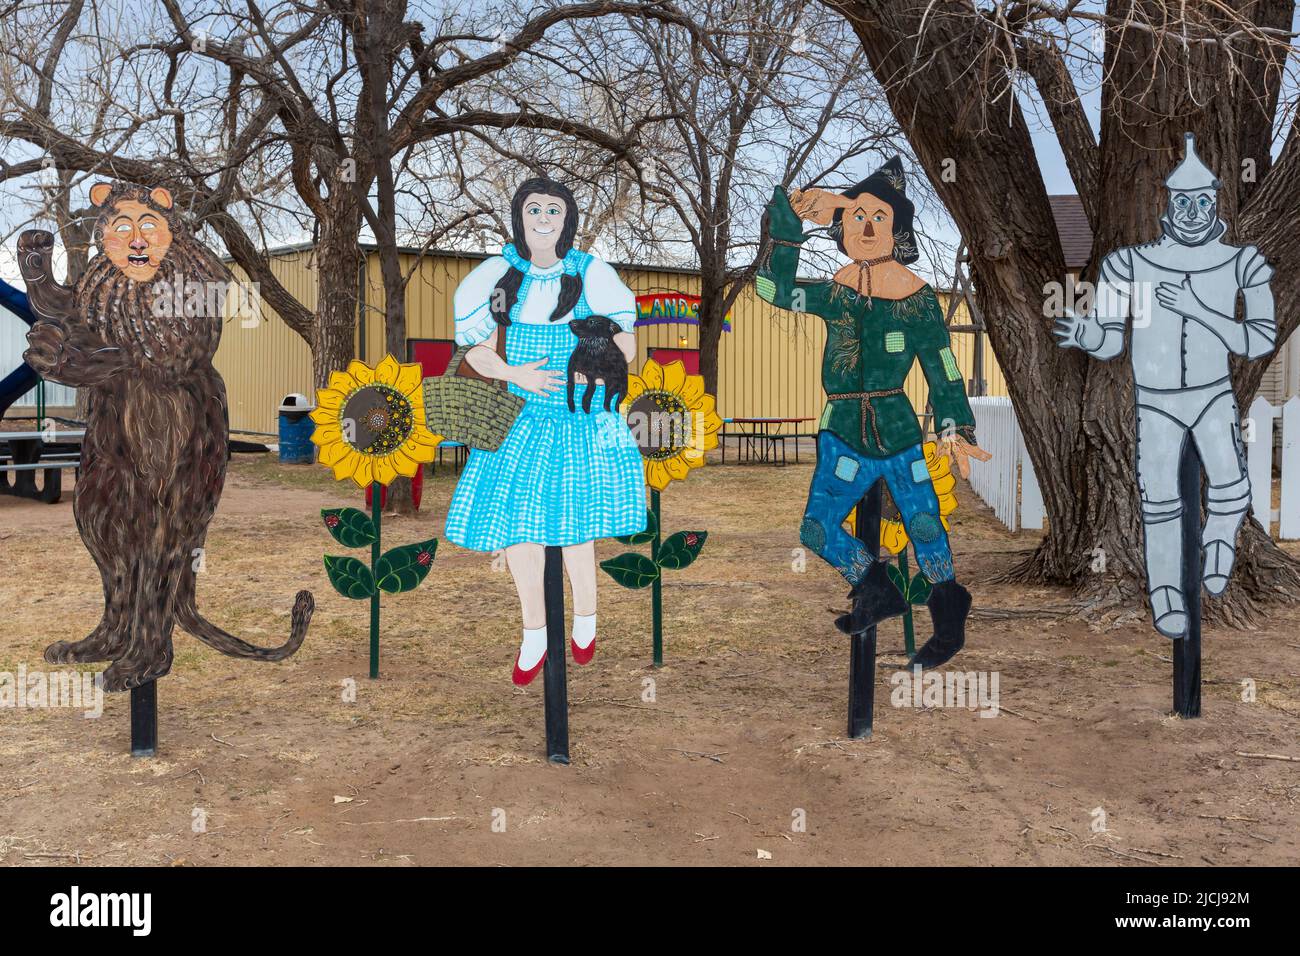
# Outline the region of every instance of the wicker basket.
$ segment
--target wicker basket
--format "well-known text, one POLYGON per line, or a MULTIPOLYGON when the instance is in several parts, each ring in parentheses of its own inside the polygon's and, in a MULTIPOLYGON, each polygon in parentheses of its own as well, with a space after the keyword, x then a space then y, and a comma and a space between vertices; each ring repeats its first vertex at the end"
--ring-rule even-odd
POLYGON ((494 451, 500 447, 524 404, 524 399, 511 393, 499 382, 464 376, 459 370, 468 347, 457 348, 443 375, 424 379, 425 412, 428 429, 435 434, 475 449, 494 451))

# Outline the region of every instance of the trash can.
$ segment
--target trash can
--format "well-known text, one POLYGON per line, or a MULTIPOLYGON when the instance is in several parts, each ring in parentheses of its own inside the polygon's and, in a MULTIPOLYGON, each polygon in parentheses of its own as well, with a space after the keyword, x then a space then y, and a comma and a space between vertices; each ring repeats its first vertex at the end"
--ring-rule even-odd
POLYGON ((306 396, 299 393, 293 393, 284 397, 279 408, 279 459, 281 463, 301 463, 310 464, 315 461, 315 447, 311 441, 315 423, 308 417, 315 407, 306 396))

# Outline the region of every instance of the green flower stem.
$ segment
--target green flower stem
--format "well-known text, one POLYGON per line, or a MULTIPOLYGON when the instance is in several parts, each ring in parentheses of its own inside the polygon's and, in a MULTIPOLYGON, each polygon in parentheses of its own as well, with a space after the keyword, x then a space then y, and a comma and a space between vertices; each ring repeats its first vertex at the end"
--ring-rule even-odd
MULTIPOLYGON (((380 611, 380 590, 376 586, 370 600, 370 679, 377 679, 379 672, 379 633, 380 611)), ((371 571, 373 577, 381 552, 381 505, 383 486, 377 482, 373 482, 371 487, 372 499, 371 515, 375 533, 371 551, 371 571)))
MULTIPOLYGON (((908 607, 903 616, 903 627, 906 653, 910 659, 915 653, 915 644, 912 606, 909 597, 908 607)), ((906 543, 898 555, 898 566, 905 581, 910 581, 910 574, 906 543)))
MULTIPOLYGON (((652 584, 652 622, 653 644, 653 665, 660 668, 663 663, 662 606, 662 574, 658 574, 652 584)), ((662 526, 660 494, 659 490, 651 489, 651 509, 654 514, 656 527, 653 541, 651 543, 651 560, 657 564, 661 542, 661 530, 662 526)))

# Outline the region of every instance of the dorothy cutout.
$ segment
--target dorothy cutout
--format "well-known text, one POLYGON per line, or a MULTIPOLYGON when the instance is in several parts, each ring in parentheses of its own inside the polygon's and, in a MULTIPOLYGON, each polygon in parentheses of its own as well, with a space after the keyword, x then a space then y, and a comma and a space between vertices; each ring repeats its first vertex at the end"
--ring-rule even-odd
POLYGON ((1274 272, 1254 246, 1232 246, 1222 241, 1227 225, 1217 216, 1218 179, 1196 154, 1193 135, 1185 136, 1185 157, 1166 179, 1169 201, 1158 241, 1113 251, 1103 260, 1093 310, 1085 316, 1066 316, 1055 329, 1063 348, 1080 348, 1097 359, 1108 360, 1123 352, 1126 325, 1132 320, 1131 362, 1134 374, 1138 441, 1136 467, 1140 493, 1149 592, 1155 628, 1169 638, 1183 638, 1188 624, 1186 597, 1181 588, 1179 462, 1184 443, 1193 440, 1208 481, 1205 522, 1202 535, 1202 581, 1212 595, 1226 589, 1235 558, 1236 537, 1250 504, 1251 491, 1244 458, 1239 416, 1228 368, 1231 353, 1253 360, 1273 352, 1277 331, 1269 282, 1274 272), (1235 318, 1239 296, 1243 307, 1243 322, 1235 318))
POLYGON ((464 359, 481 375, 506 382, 510 391, 526 401, 498 450, 473 449, 454 493, 446 525, 446 538, 463 547, 487 552, 503 549, 522 604, 523 636, 512 680, 525 686, 542 670, 547 650, 543 580, 545 546, 561 546, 573 597, 574 622, 570 646, 576 664, 587 664, 594 654, 596 634, 596 571, 594 539, 632 534, 645 529, 646 511, 641 456, 616 403, 606 410, 604 381, 578 378, 579 402, 571 409, 567 393, 568 362, 588 331, 610 340, 596 345, 619 351, 628 364, 635 358, 635 297, 606 262, 572 247, 580 215, 571 191, 556 181, 540 177, 524 181, 514 195, 511 208, 513 243, 471 271, 454 294, 456 345, 470 348, 464 359), (611 322, 580 322, 581 340, 569 322, 604 315, 611 322), (496 353, 500 335, 505 335, 505 361, 496 353))

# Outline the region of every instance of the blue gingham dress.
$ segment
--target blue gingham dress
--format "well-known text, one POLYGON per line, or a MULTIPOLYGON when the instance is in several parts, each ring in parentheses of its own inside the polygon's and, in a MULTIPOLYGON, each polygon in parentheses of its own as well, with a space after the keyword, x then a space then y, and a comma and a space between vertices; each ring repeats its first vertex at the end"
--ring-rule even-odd
MULTIPOLYGON (((471 550, 492 551, 523 542, 566 547, 600 538, 632 534, 645 528, 646 512, 642 458, 621 413, 603 411, 604 386, 596 386, 589 413, 581 411, 585 385, 575 387, 576 412, 569 412, 565 387, 547 395, 534 395, 511 385, 509 390, 525 399, 523 408, 498 451, 471 450, 453 495, 446 524, 446 538, 471 550)), ((511 366, 547 358, 544 368, 567 375, 568 361, 578 341, 567 321, 593 314, 586 290, 571 315, 552 323, 516 321, 531 284, 526 274, 506 335, 506 359, 511 366)), ((462 301, 458 288, 457 343, 476 337, 465 331, 474 319, 472 312, 462 320, 462 301)), ((564 268, 585 274, 593 257, 571 251, 564 268)), ((489 272, 478 284, 495 286, 493 259, 479 267, 489 272)), ((630 329, 635 314, 609 316, 630 329)), ((601 275, 614 272, 602 264, 601 275)), ((462 285, 473 285, 470 275, 462 285)))

